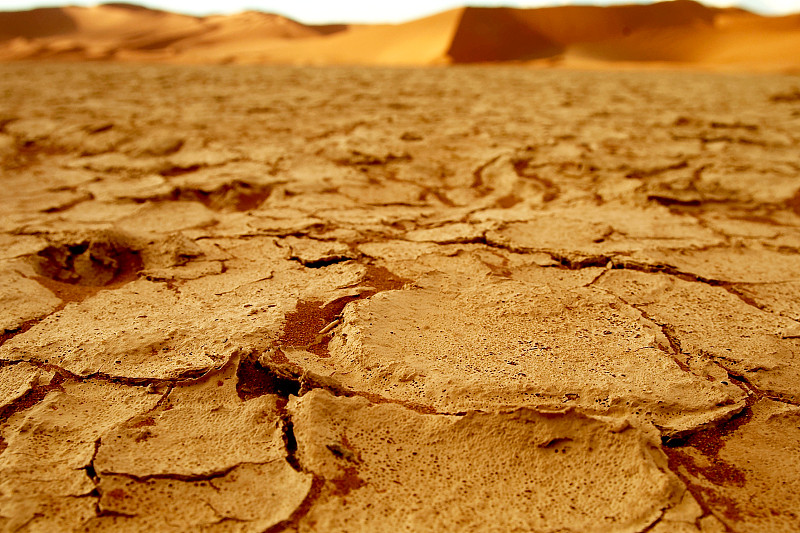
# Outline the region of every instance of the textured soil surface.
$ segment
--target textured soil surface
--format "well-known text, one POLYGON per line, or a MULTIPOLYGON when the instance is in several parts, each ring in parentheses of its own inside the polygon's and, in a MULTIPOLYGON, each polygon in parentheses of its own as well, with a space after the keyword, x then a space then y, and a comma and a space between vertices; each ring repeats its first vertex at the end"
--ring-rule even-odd
POLYGON ((5 531, 277 531, 795 532, 800 526, 800 77, 709 74, 694 72, 592 72, 489 68, 378 69, 17 63, 0 65, 0 521, 5 531))

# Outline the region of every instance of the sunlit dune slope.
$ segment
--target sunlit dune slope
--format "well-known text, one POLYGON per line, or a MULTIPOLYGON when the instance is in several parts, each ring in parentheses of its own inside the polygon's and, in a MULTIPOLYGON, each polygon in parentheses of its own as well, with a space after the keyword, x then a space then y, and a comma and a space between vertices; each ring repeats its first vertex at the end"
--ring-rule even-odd
POLYGON ((517 10, 519 19, 554 42, 565 45, 583 42, 598 42, 622 37, 635 33, 667 28, 695 28, 712 26, 719 10, 688 0, 677 0, 670 2, 663 2, 650 5, 628 5, 604 7, 586 6, 569 6, 537 9, 517 10))
POLYGON ((617 39, 636 33, 641 33, 664 28, 698 28, 712 26, 716 10, 685 0, 651 5, 635 5, 606 7, 572 6, 536 9, 482 8, 465 8, 448 52, 449 58, 455 63, 537 59, 557 56, 567 51, 570 46, 579 43, 594 43, 617 39))
POLYGON ((452 43, 464 10, 463 8, 444 12, 428 17, 397 25, 375 25, 353 26, 344 31, 331 35, 316 38, 276 43, 271 47, 261 50, 256 54, 242 56, 241 60, 309 64, 363 64, 418 65, 442 63, 448 60, 447 53, 452 43))
POLYGON ((671 27, 653 28, 595 42, 574 43, 564 54, 567 59, 590 59, 601 62, 633 61, 638 62, 676 62, 719 65, 744 64, 763 67, 788 67, 800 65, 800 16, 765 18, 746 12, 729 11, 718 12, 710 24, 676 25, 671 27))
POLYGON ((111 59, 142 55, 142 59, 180 56, 182 52, 199 47, 227 47, 256 40, 290 39, 321 35, 321 31, 277 15, 253 12, 246 12, 228 16, 195 17, 123 4, 108 4, 89 8, 72 6, 57 8, 45 8, 21 12, 0 12, 0 57, 19 59, 52 58, 66 55, 76 59, 111 59))

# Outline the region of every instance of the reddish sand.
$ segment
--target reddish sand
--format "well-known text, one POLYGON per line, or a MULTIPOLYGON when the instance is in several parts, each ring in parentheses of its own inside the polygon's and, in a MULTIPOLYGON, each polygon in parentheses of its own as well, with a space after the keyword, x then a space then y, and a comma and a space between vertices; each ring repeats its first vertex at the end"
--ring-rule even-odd
POLYGON ((245 12, 228 16, 193 17, 122 4, 109 4, 90 8, 64 7, 0 13, 0 60, 43 59, 151 61, 186 63, 233 63, 419 65, 510 61, 585 66, 638 62, 757 67, 763 69, 792 69, 800 66, 800 16, 764 17, 743 10, 711 8, 689 0, 678 0, 654 4, 606 7, 574 6, 534 9, 488 8, 461 8, 397 25, 352 25, 308 26, 275 14, 245 12))

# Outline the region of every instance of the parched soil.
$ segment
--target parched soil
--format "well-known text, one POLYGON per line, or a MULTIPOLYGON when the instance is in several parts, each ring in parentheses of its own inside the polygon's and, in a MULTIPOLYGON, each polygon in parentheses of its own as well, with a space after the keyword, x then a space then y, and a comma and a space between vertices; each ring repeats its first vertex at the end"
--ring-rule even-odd
POLYGON ((800 531, 800 105, 798 76, 659 71, 592 72, 505 67, 391 68, 195 66, 18 63, 0 66, 0 526, 7 531, 414 531, 749 532, 800 531))

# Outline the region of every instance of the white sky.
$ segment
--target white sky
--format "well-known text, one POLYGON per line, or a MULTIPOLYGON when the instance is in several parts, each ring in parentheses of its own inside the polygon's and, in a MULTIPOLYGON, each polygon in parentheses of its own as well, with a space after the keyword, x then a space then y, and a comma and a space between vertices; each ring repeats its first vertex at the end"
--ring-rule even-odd
MULTIPOLYGON (((605 5, 636 2, 651 4, 650 0, 483 0, 396 0, 392 1, 370 0, 126 0, 129 2, 170 11, 198 15, 217 13, 233 13, 249 9, 282 14, 305 23, 352 22, 402 22, 464 5, 524 7, 537 7, 577 3, 586 4, 605 5)), ((736 5, 764 14, 782 14, 800 12, 800 0, 703 0, 707 5, 724 6, 736 5)), ((7 11, 59 5, 97 5, 99 0, 0 0, 0 11, 7 11)))

